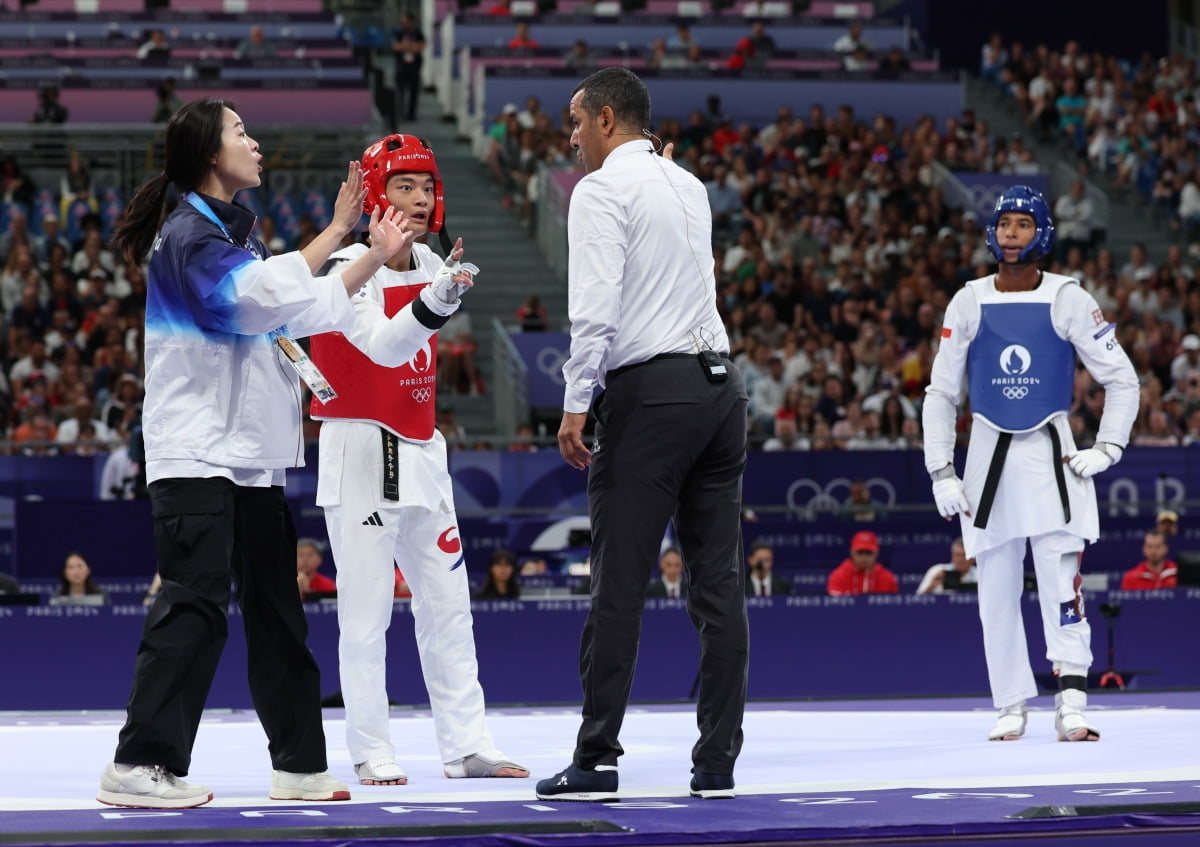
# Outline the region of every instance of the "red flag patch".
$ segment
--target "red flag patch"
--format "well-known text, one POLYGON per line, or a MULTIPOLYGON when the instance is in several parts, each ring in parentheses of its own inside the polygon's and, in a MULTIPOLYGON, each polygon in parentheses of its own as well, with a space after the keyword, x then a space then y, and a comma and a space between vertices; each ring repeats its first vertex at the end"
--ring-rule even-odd
POLYGON ((942 327, 941 332, 941 338, 947 338, 951 337, 952 333, 951 329, 947 327, 942 327))

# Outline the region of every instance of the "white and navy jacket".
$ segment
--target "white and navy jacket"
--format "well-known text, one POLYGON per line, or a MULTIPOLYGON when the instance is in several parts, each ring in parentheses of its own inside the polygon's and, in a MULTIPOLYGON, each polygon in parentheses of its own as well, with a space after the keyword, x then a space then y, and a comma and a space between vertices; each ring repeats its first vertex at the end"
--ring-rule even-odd
POLYGON ((205 196, 189 194, 165 220, 150 260, 145 339, 146 389, 143 416, 149 482, 167 476, 228 476, 236 480, 248 476, 245 472, 303 466, 302 395, 299 379, 275 343, 272 332, 285 325, 293 338, 331 330, 349 331, 355 314, 339 275, 314 278, 304 258, 296 251, 274 257, 252 233, 256 217, 246 208, 205 196))

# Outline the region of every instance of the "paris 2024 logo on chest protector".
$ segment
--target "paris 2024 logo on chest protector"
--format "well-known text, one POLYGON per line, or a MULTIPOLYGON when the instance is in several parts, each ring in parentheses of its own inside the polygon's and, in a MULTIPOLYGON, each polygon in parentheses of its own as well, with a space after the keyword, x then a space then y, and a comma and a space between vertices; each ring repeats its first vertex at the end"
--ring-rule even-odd
POLYGON ((1032 357, 1028 349, 1018 343, 1004 347, 999 357, 1000 370, 1005 376, 993 378, 993 384, 1001 386, 1004 397, 1010 400, 1019 400, 1025 398, 1029 391, 1027 386, 1039 384, 1040 380, 1036 377, 1025 376, 1032 364, 1032 357))

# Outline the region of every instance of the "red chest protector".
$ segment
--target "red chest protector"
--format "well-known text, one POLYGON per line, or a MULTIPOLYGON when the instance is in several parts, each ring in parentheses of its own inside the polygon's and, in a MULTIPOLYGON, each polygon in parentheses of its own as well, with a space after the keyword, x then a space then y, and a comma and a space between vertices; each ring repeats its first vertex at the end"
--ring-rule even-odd
MULTIPOLYGON (((348 420, 373 422, 407 439, 426 442, 433 436, 435 421, 437 335, 432 335, 423 349, 404 365, 391 368, 374 363, 339 332, 311 336, 311 358, 339 395, 324 405, 314 398, 309 412, 316 420, 348 420)), ((387 287, 383 289, 385 314, 389 319, 414 300, 428 283, 387 287)))

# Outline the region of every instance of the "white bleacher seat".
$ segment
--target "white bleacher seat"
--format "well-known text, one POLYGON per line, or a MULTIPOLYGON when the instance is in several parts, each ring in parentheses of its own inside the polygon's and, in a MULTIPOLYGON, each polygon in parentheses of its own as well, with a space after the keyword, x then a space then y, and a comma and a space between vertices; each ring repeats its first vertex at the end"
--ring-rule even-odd
POLYGON ((594 5, 594 14, 598 16, 618 16, 621 12, 620 3, 615 0, 602 0, 594 5))
POLYGON ((89 13, 96 14, 99 10, 99 0, 75 0, 74 4, 76 13, 89 13))
POLYGON ((248 8, 248 4, 247 0, 223 0, 223 12, 233 14, 239 14, 247 12, 248 8))
POLYGON ((510 7, 510 14, 514 16, 530 16, 537 13, 537 6, 534 0, 512 0, 510 7))
POLYGON ((789 3, 783 2, 778 2, 775 0, 770 0, 761 4, 761 13, 763 17, 788 17, 791 13, 791 8, 789 3))
POLYGON ((680 0, 678 4, 677 12, 679 16, 690 17, 701 17, 704 13, 704 4, 698 0, 680 0))

